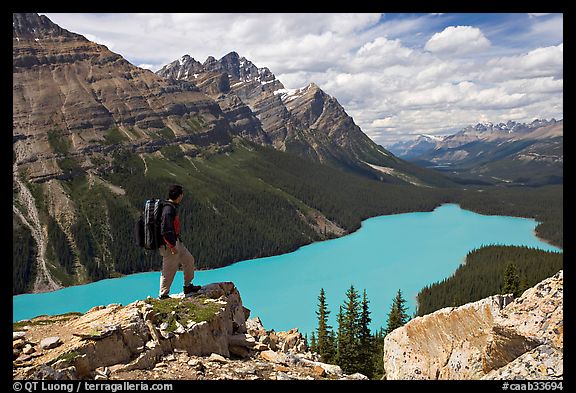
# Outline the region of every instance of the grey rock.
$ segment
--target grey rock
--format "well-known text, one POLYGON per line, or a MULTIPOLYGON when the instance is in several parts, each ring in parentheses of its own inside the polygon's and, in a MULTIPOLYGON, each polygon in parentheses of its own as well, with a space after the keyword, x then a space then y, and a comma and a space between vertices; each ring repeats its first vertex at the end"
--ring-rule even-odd
POLYGON ((287 374, 283 372, 277 372, 276 377, 277 380, 292 380, 295 378, 293 378, 287 374))
POLYGON ((43 349, 50 349, 55 348, 62 344, 60 337, 54 336, 42 339, 40 343, 40 347, 43 349))
POLYGON ((214 353, 213 353, 208 357, 207 361, 210 362, 222 363, 224 364, 228 363, 228 360, 227 360, 222 356, 218 354, 214 353))
POLYGON ((17 332, 13 332, 13 340, 22 339, 25 337, 26 333, 26 332, 19 331, 17 332))
POLYGON ((35 350, 33 346, 29 344, 26 344, 23 349, 22 352, 25 354, 29 355, 35 352, 35 350))
POLYGON ((366 376, 360 373, 355 373, 350 375, 349 376, 348 374, 347 379, 356 380, 368 380, 370 379, 366 376))

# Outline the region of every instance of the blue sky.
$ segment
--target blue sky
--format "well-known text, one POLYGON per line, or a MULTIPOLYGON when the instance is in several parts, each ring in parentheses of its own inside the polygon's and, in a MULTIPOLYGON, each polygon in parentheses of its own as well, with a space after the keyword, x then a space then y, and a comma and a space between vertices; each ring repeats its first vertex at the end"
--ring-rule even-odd
POLYGON ((439 14, 177 14, 59 14, 47 13, 48 17, 63 28, 79 33, 121 55, 135 65, 155 71, 186 54, 203 63, 208 56, 219 58, 234 50, 260 67, 268 67, 287 88, 301 88, 313 82, 338 100, 359 126, 376 142, 384 145, 422 133, 442 135, 479 122, 531 121, 536 118, 563 118, 563 14, 495 13, 439 14))

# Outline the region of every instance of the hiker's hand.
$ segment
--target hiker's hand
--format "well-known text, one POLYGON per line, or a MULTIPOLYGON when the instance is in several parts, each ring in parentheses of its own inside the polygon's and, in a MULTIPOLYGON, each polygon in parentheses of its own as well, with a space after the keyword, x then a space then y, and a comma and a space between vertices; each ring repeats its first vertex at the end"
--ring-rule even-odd
POLYGON ((178 254, 178 250, 176 248, 172 248, 171 251, 171 252, 173 255, 178 254))

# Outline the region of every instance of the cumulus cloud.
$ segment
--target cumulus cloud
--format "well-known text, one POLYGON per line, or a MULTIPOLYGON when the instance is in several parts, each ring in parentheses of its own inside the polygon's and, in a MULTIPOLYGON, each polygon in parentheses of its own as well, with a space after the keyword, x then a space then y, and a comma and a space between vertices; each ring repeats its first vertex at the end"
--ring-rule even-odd
POLYGON ((443 32, 436 33, 429 39, 425 46, 425 49, 434 53, 465 53, 481 51, 489 47, 490 46, 490 42, 484 35, 480 29, 472 26, 450 26, 441 31, 443 32))
POLYGON ((498 25, 490 21, 472 27, 470 19, 454 14, 391 15, 387 14, 150 14, 46 14, 55 22, 96 42, 104 44, 134 64, 154 71, 187 53, 202 63, 209 55, 219 58, 234 50, 260 67, 268 67, 287 88, 299 88, 313 82, 335 97, 364 132, 377 142, 384 145, 418 133, 446 134, 479 121, 530 121, 534 118, 563 118, 563 15, 553 14, 539 17, 519 14, 498 25))
POLYGON ((563 43, 556 46, 537 48, 527 53, 515 56, 499 57, 491 59, 487 62, 487 66, 483 75, 486 80, 499 81, 503 81, 509 79, 534 78, 550 76, 561 79, 563 76, 563 43))

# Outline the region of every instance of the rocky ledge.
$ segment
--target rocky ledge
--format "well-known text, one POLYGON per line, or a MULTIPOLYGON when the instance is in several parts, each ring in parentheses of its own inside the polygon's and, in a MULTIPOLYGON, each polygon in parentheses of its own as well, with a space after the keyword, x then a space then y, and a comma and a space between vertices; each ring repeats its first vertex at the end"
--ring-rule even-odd
POLYGON ((384 344, 384 367, 385 379, 563 379, 563 270, 556 274, 525 291, 519 298, 513 299, 511 295, 498 295, 458 307, 448 307, 422 317, 418 317, 387 335, 384 344))
POLYGON ((15 324, 13 334, 13 379, 95 379, 99 380, 118 379, 238 379, 242 380, 267 379, 368 379, 361 374, 347 375, 337 366, 320 362, 317 354, 309 352, 302 334, 296 328, 285 332, 266 330, 258 318, 249 319, 250 310, 244 307, 239 293, 232 282, 207 284, 192 296, 185 298, 182 294, 163 300, 149 298, 124 306, 116 304, 95 307, 84 314, 76 313, 52 317, 40 317, 15 324))

